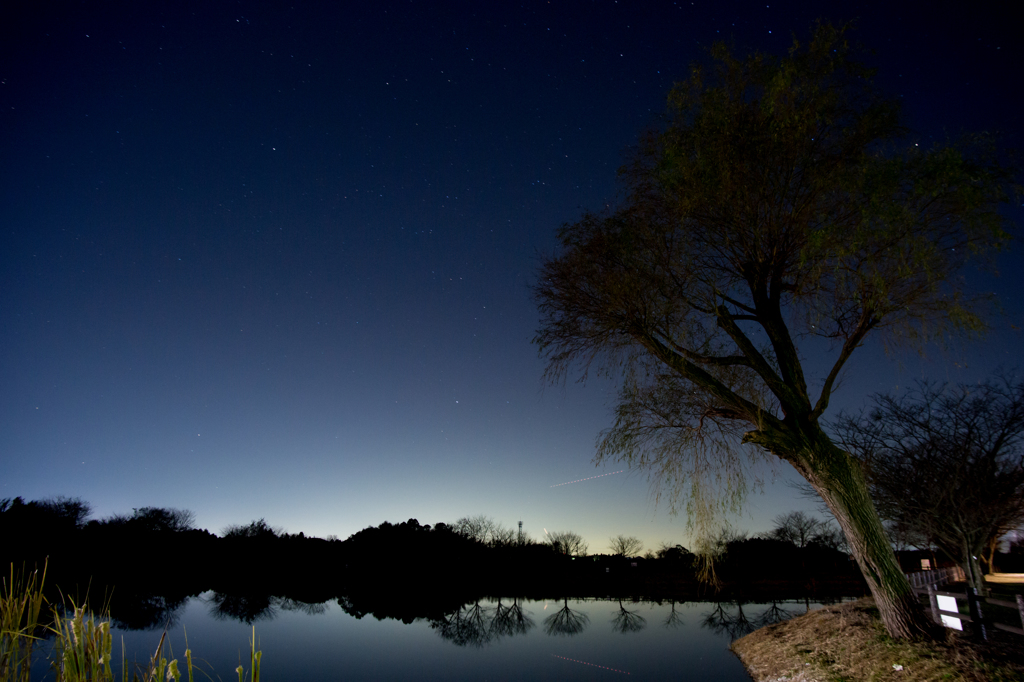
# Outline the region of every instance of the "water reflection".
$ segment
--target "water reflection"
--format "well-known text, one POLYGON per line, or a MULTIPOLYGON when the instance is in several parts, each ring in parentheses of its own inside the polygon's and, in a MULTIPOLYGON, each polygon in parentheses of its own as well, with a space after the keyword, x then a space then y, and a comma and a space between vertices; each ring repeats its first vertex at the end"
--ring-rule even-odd
POLYGON ((589 618, 584 612, 571 610, 565 598, 563 607, 553 614, 547 617, 544 621, 545 632, 549 635, 575 636, 583 632, 589 624, 589 618))
POLYGON ((477 602, 470 606, 461 607, 437 620, 431 621, 431 627, 439 634, 441 638, 458 646, 467 646, 482 647, 492 639, 490 635, 487 620, 487 610, 477 602))
POLYGON ((280 597, 262 593, 229 594, 215 591, 208 597, 209 613, 218 620, 236 620, 247 625, 252 625, 257 622, 273 620, 277 615, 278 610, 299 612, 311 616, 327 613, 327 604, 305 602, 289 597, 280 597))
MULTIPOLYGON (((253 622, 264 647, 265 679, 330 679, 343 669, 348 680, 433 680, 493 678, 499 669, 503 678, 545 681, 582 680, 614 671, 627 671, 637 679, 674 679, 683 669, 690 678, 723 682, 749 682, 749 676, 728 649, 728 641, 746 632, 804 611, 805 603, 689 602, 626 597, 580 598, 543 601, 518 597, 464 599, 428 590, 352 595, 325 603, 308 602, 292 597, 206 593, 183 607, 179 624, 166 637, 176 653, 184 650, 183 630, 187 628, 190 648, 222 676, 238 664, 238 647, 246 643, 253 622)), ((148 657, 161 634, 153 632, 125 637, 127 656, 148 657)), ((160 604, 151 600, 146 602, 157 611, 160 604)))
POLYGON ((109 607, 112 625, 117 628, 125 630, 150 630, 160 628, 168 628, 177 625, 183 608, 189 599, 189 595, 168 596, 136 593, 125 595, 115 595, 112 599, 109 607))
POLYGON ((523 610, 518 599, 513 599, 512 604, 505 606, 499 597, 491 623, 491 630, 496 638, 527 634, 529 630, 535 627, 535 623, 523 610))
MULTIPOLYGON (((758 618, 756 621, 758 628, 777 623, 787 620, 797 615, 797 612, 784 609, 779 606, 777 602, 773 602, 758 618)), ((805 607, 805 611, 809 611, 809 604, 805 607)))
POLYGON ((266 594, 227 594, 220 592, 214 592, 209 598, 210 615, 219 620, 237 620, 251 626, 254 622, 271 620, 277 615, 273 597, 266 594))
MULTIPOLYGON (((646 619, 634 611, 627 610, 619 598, 618 603, 619 608, 612 619, 613 629, 621 634, 640 632, 646 627, 646 619)), ((634 603, 640 603, 635 600, 634 603)))
POLYGON ((732 641, 761 628, 793 617, 796 613, 782 608, 775 601, 757 616, 753 618, 748 617, 744 609, 744 602, 738 601, 715 603, 713 609, 706 614, 702 622, 702 626, 711 630, 716 633, 728 635, 732 641))
POLYGON ((718 634, 726 634, 733 640, 751 632, 755 629, 751 624, 743 608, 744 604, 740 602, 719 602, 714 604, 713 608, 703 619, 702 626, 718 634), (734 606, 736 611, 731 611, 734 606))
POLYGON ((316 615, 324 615, 327 611, 327 606, 326 602, 318 603, 309 603, 286 597, 280 598, 280 609, 287 611, 297 611, 311 616, 316 615))
POLYGON ((684 622, 680 613, 676 609, 677 602, 671 599, 670 604, 671 605, 670 612, 667 616, 663 624, 666 628, 675 629, 684 625, 684 622))
MULTIPOLYGON (((442 639, 457 646, 480 648, 503 639, 528 635, 537 625, 520 598, 504 598, 464 600, 432 594, 391 593, 382 595, 364 593, 338 597, 337 602, 344 612, 357 619, 371 613, 378 621, 397 620, 408 625, 422 620, 442 639)), ((659 617, 665 629, 678 629, 686 626, 681 613, 687 602, 615 598, 576 600, 571 608, 565 596, 561 606, 544 618, 542 630, 547 636, 576 637, 591 626, 586 603, 607 602, 616 606, 609 621, 614 634, 640 633, 647 628, 648 621, 640 612, 643 605, 669 609, 659 617)), ((212 591, 203 599, 212 618, 224 621, 236 621, 247 625, 274 620, 281 612, 295 612, 310 616, 325 615, 330 608, 328 602, 307 602, 299 599, 256 592, 236 594, 212 591)), ((786 609, 779 601, 758 605, 751 612, 744 600, 714 602, 699 620, 701 628, 733 640, 765 626, 783 621, 809 609, 811 602, 804 600, 797 609, 786 609)), ((112 624, 123 630, 148 630, 174 627, 190 597, 135 594, 122 596, 111 607, 112 624)))

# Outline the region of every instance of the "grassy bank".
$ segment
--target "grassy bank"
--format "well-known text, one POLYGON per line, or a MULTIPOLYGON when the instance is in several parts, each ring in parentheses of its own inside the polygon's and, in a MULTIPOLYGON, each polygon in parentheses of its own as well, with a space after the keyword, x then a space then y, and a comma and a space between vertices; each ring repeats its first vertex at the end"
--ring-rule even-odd
POLYGON ((867 597, 856 601, 823 608, 778 624, 763 628, 734 642, 732 648, 747 668, 755 682, 871 682, 883 680, 924 681, 1006 682, 1024 680, 1024 637, 998 632, 990 634, 990 642, 982 644, 970 640, 968 636, 946 630, 947 640, 941 643, 893 641, 885 632, 872 599, 867 597))
MULTIPOLYGON (((168 661, 164 654, 165 631, 160 639, 149 662, 141 666, 122 657, 119 674, 112 669, 113 641, 109 619, 95 617, 81 607, 61 605, 54 609, 48 604, 43 592, 47 568, 17 576, 12 565, 9 574, 0 581, 0 682, 29 682, 38 666, 50 667, 56 682, 145 682, 179 682, 185 677, 191 682, 195 679, 191 649, 186 649, 184 671, 179 671, 177 658, 168 661), (40 646, 46 646, 52 641, 46 658, 39 657, 40 646)), ((249 682, 259 682, 261 653, 255 646, 254 629, 250 652, 249 682)), ((247 671, 240 665, 236 670, 239 682, 243 682, 247 671)))

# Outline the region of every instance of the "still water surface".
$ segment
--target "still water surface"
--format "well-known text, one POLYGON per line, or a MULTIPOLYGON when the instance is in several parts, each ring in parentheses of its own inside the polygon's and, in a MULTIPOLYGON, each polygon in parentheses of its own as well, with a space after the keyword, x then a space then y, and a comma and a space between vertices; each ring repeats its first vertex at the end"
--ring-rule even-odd
MULTIPOLYGON (((248 643, 254 625, 258 648, 262 650, 262 679, 267 681, 382 680, 653 680, 750 681, 749 675, 728 648, 731 640, 758 627, 819 607, 817 603, 795 602, 769 604, 638 602, 601 599, 530 601, 502 599, 474 602, 434 620, 418 619, 408 624, 391 618, 379 620, 370 614, 359 619, 343 611, 335 601, 313 606, 281 599, 253 625, 216 616, 216 597, 211 592, 185 603, 167 632, 172 654, 183 664, 186 634, 195 661, 200 659, 213 680, 238 679, 234 671, 241 660, 248 669, 248 643)), ((115 661, 119 657, 122 638, 129 659, 147 660, 159 640, 160 631, 126 631, 114 629, 115 661)))

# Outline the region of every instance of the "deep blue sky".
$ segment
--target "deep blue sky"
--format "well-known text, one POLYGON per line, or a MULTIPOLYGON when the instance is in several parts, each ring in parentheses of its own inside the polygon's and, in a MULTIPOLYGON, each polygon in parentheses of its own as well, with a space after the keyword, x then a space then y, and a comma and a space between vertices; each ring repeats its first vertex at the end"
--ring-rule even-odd
MULTIPOLYGON (((427 524, 483 513, 542 537, 544 528, 580 531, 599 553, 617 533, 688 543, 684 521, 653 502, 645 477, 626 472, 553 488, 560 483, 620 470, 592 465, 595 438, 610 422, 610 383, 545 387, 532 336, 539 320, 529 290, 539 259, 553 252, 557 226, 615 200, 615 173, 625 147, 663 111, 666 92, 713 41, 730 38, 740 47, 782 52, 823 13, 821 2, 598 2, 437 3, 61 2, 8 3, 0 17, 0 497, 74 495, 92 502, 98 517, 143 506, 189 507, 211 531, 261 517, 292 532, 345 537, 368 525, 414 517, 427 524)), ((947 131, 1002 129, 1012 143, 1021 144, 1020 73, 1024 58, 1018 27, 986 3, 939 3, 925 15, 916 3, 861 4, 831 3, 826 18, 859 20, 854 37, 873 49, 881 86, 903 100, 908 121, 924 142, 947 131)), ((873 346, 862 350, 833 406, 858 407, 868 392, 889 390, 921 378, 972 382, 998 365, 1015 366, 1021 344, 1020 250, 1001 258, 1002 278, 971 277, 972 282, 999 290, 1006 312, 984 343, 890 359, 873 346)), ((776 513, 812 507, 794 496, 781 466, 777 482, 752 501, 738 526, 763 531, 776 513)))

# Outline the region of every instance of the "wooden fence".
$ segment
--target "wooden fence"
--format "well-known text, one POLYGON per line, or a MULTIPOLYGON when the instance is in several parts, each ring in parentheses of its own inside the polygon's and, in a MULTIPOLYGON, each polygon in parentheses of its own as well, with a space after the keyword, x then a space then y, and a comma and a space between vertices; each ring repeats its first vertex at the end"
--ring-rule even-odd
POLYGON ((967 588, 966 593, 958 593, 939 591, 934 586, 928 586, 927 591, 933 617, 937 623, 950 627, 943 617, 958 619, 962 625, 965 622, 970 623, 976 633, 982 639, 987 640, 989 627, 1024 636, 1024 595, 1017 594, 1015 602, 991 597, 979 597, 974 588, 967 588), (982 603, 1005 607, 1016 610, 1022 627, 998 622, 984 616, 981 607, 982 603), (937 597, 953 597, 958 605, 961 599, 968 601, 968 614, 940 609, 937 597))
POLYGON ((966 581, 966 576, 962 567, 958 566, 952 567, 906 574, 907 577, 916 592, 925 592, 929 586, 941 586, 949 583, 966 581))
POLYGON ((943 616, 959 620, 961 624, 969 623, 977 635, 986 640, 989 627, 1024 636, 1024 596, 1017 594, 1015 602, 990 596, 985 598, 979 597, 973 588, 967 588, 965 592, 953 592, 939 591, 938 588, 946 584, 967 581, 963 567, 956 566, 948 568, 906 574, 916 594, 928 594, 932 616, 935 622, 949 627, 943 616), (996 622, 984 616, 981 608, 982 602, 1016 610, 1022 627, 996 622), (966 600, 968 608, 968 614, 940 609, 938 599, 940 597, 953 597, 958 605, 960 600, 966 600))

